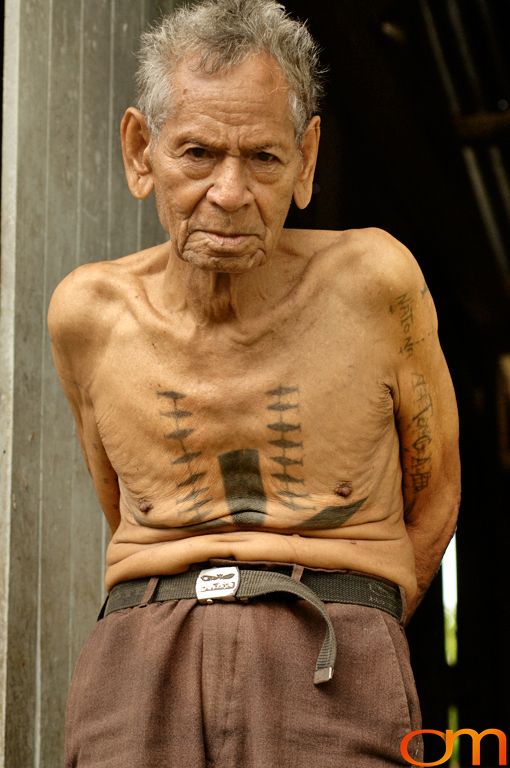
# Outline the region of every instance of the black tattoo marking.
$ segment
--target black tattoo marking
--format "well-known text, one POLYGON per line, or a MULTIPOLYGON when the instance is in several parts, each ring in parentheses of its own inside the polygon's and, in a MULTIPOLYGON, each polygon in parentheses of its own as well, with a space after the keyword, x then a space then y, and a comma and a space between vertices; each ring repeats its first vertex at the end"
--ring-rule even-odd
POLYGON ((194 452, 192 453, 185 453, 176 459, 172 461, 172 464, 176 464, 189 463, 193 461, 196 458, 201 455, 201 452, 194 452))
POLYGON ((419 409, 413 416, 411 422, 412 437, 413 441, 411 445, 408 468, 413 491, 417 493, 428 487, 431 476, 432 457, 430 451, 432 440, 432 433, 430 423, 430 419, 433 414, 433 404, 425 378, 422 374, 412 373, 412 384, 415 395, 415 401, 419 409))
POLYGON ((264 512, 251 509, 249 510, 242 510, 231 513, 235 523, 238 527, 245 526, 250 526, 250 527, 263 525, 265 520, 266 514, 264 512))
POLYGON ((405 334, 409 334, 411 330, 413 322, 413 302, 408 293, 405 293, 400 295, 390 307, 390 312, 393 313, 398 312, 401 326, 405 334))
MULTIPOLYGON (((192 506, 185 510, 186 513, 194 511, 195 512, 202 509, 201 508, 205 505, 211 502, 212 500, 211 498, 208 498, 198 501, 192 506)), ((192 517, 190 522, 194 522, 199 521, 204 517, 203 512, 192 517)), ((205 492, 210 489, 206 488, 200 491, 205 492)), ((206 513, 209 514, 209 509, 206 513)))
POLYGON ((289 424, 289 423, 279 422, 267 425, 269 429, 277 431, 285 432, 292 431, 300 429, 300 425, 289 424))
POLYGON ((204 492, 205 489, 199 489, 197 490, 193 490, 186 495, 186 496, 181 497, 176 501, 180 504, 186 503, 191 500, 195 500, 200 494, 204 492))
POLYGON ((269 443, 283 449, 290 448, 295 448, 302 447, 302 442, 297 442, 284 439, 280 439, 278 440, 273 440, 269 441, 269 443))
POLYGON ((213 498, 198 498, 208 492, 209 487, 197 487, 197 483, 205 476, 205 472, 195 472, 192 465, 196 459, 202 455, 201 451, 189 451, 185 442, 194 432, 194 428, 187 427, 182 425, 182 420, 192 416, 192 412, 178 407, 177 402, 187 397, 183 393, 172 390, 165 391, 158 392, 159 396, 173 401, 173 409, 162 412, 162 416, 174 420, 174 429, 165 435, 165 439, 177 442, 181 452, 171 463, 173 465, 186 467, 187 473, 184 479, 177 483, 177 489, 186 489, 187 493, 176 500, 178 505, 189 505, 178 510, 180 515, 193 515, 187 520, 188 524, 199 523, 212 512, 210 508, 202 509, 211 502, 213 498))
POLYGON ((269 391, 265 394, 281 398, 281 397, 290 394, 297 393, 299 390, 299 388, 295 386, 288 387, 280 386, 277 388, 269 391))
POLYGON ((319 513, 294 527, 297 529, 331 529, 339 527, 349 519, 354 513, 360 509, 368 498, 364 498, 347 506, 329 506, 320 511, 319 513))
POLYGON ((166 434, 164 438, 169 439, 181 440, 187 437, 192 434, 194 430, 190 428, 186 429, 182 429, 166 434))
POLYGON ((167 398, 175 401, 179 399, 185 398, 186 396, 185 394, 177 392, 178 391, 162 391, 158 393, 159 396, 167 398))
MULTIPOLYGON (((303 467, 303 442, 296 438, 301 429, 301 424, 295 417, 290 421, 291 412, 298 412, 299 406, 295 396, 299 391, 298 387, 280 386, 266 393, 269 397, 277 399, 266 407, 275 418, 277 413, 280 420, 267 424, 268 429, 279 434, 267 442, 280 451, 268 457, 277 466, 270 476, 282 483, 282 488, 277 492, 281 504, 295 512, 309 510, 316 512, 309 493, 299 486, 304 486, 303 467)), ((205 471, 196 471, 194 464, 203 452, 192 450, 187 441, 196 430, 182 422, 194 414, 182 407, 180 401, 188 397, 183 393, 168 389, 157 395, 173 402, 173 409, 161 412, 163 417, 173 420, 173 429, 165 435, 165 439, 176 442, 180 452, 170 460, 173 466, 182 466, 185 476, 175 485, 183 493, 175 500, 180 507, 179 515, 187 517, 183 527, 203 531, 229 524, 225 519, 206 520, 213 514, 209 504, 214 500, 206 495, 210 489, 202 484, 206 475, 205 471)), ((259 451, 255 449, 243 449, 223 453, 218 458, 229 514, 237 527, 263 527, 267 517, 266 507, 267 501, 261 476, 259 451)), ((308 519, 291 526, 288 530, 327 529, 339 527, 366 502, 366 498, 345 506, 328 506, 308 519)), ((348 481, 340 481, 335 488, 336 494, 346 497, 352 492, 352 484, 348 481)), ((140 510, 150 512, 153 503, 146 499, 140 499, 139 504, 140 510)))
POLYGON ((284 411, 298 408, 297 407, 297 404, 293 404, 275 403, 277 404, 269 405, 267 410, 284 411))
POLYGON ((176 409, 172 411, 161 412, 161 415, 171 418, 172 417, 176 419, 185 418, 190 416, 193 414, 189 411, 181 410, 176 409))
MULTIPOLYGON (((269 440, 270 444, 282 448, 282 454, 275 456, 270 456, 271 460, 283 467, 283 471, 271 473, 273 477, 283 483, 285 487, 278 492, 280 503, 293 511, 316 510, 314 505, 305 501, 310 501, 310 495, 306 491, 300 492, 296 490, 296 486, 303 485, 304 481, 303 477, 296 474, 296 468, 303 466, 303 442, 290 440, 285 436, 290 432, 301 431, 301 424, 284 421, 283 413, 293 410, 298 410, 298 402, 294 402, 299 392, 299 387, 287 387, 281 386, 266 393, 268 396, 278 398, 277 402, 267 406, 268 411, 277 411, 280 415, 280 422, 267 424, 269 429, 280 432, 280 438, 276 440, 269 440), (294 451, 301 448, 299 455, 288 456, 286 451, 294 451), (292 467, 292 474, 287 470, 292 467), (286 399, 293 395, 292 400, 286 399)), ((291 527, 291 530, 300 530, 329 529, 339 527, 364 504, 366 498, 345 506, 328 506, 311 517, 291 527)), ((348 481, 342 481, 337 486, 339 495, 348 496, 352 491, 352 484, 348 481)))
POLYGON ((223 453, 218 458, 229 512, 234 519, 236 525, 262 525, 266 516, 266 497, 261 476, 258 450, 252 449, 244 449, 223 453))
POLYGON ((413 308, 414 301, 408 293, 404 293, 397 297, 392 305, 390 305, 390 313, 398 313, 401 326, 404 336, 399 352, 407 357, 413 356, 415 346, 424 341, 424 338, 418 339, 413 339, 413 325, 414 323, 413 308))
POLYGON ((274 477, 284 483, 299 483, 304 484, 304 479, 291 476, 286 473, 272 473, 272 477, 274 477))
POLYGON ((205 472, 201 472, 199 473, 195 473, 191 475, 183 481, 177 484, 177 488, 181 488, 186 487, 190 485, 193 485, 200 479, 205 475, 205 472))
POLYGON ((275 456, 270 458, 283 466, 299 465, 303 466, 303 461, 289 458, 285 456, 275 456))
POLYGON ((304 465, 302 453, 297 456, 288 456, 287 451, 304 448, 301 441, 290 440, 285 436, 289 433, 301 431, 301 423, 294 423, 284 420, 284 414, 289 411, 298 410, 298 403, 293 400, 299 393, 299 387, 291 387, 279 386, 278 388, 271 390, 266 393, 270 398, 277 398, 276 402, 270 403, 267 407, 268 411, 279 413, 279 421, 267 425, 268 429, 280 433, 280 437, 276 440, 269 440, 270 444, 280 448, 282 452, 278 455, 270 456, 271 461, 280 466, 283 470, 271 473, 272 477, 281 482, 285 486, 278 493, 282 504, 294 511, 315 510, 313 505, 300 503, 295 499, 310 499, 309 493, 294 494, 290 490, 290 486, 304 483, 303 477, 295 474, 297 468, 304 465), (289 471, 289 467, 294 467, 292 475, 289 471))

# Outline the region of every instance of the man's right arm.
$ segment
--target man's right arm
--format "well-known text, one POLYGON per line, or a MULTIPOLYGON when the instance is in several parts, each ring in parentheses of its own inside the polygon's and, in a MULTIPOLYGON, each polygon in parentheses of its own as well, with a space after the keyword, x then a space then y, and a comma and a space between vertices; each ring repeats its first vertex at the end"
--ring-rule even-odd
POLYGON ((57 287, 51 300, 48 315, 48 325, 54 363, 62 387, 72 409, 83 454, 102 508, 113 534, 120 521, 118 477, 107 456, 97 428, 92 402, 89 395, 88 385, 92 378, 101 344, 104 343, 98 321, 103 315, 100 306, 100 294, 97 290, 97 265, 87 265, 68 275, 57 287))

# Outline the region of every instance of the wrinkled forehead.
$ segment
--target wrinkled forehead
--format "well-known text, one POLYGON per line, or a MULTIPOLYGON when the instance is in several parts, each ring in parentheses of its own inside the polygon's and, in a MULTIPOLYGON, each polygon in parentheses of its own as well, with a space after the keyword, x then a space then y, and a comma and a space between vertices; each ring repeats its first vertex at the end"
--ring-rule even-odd
POLYGON ((177 110, 181 104, 194 99, 213 99, 243 102, 258 105, 262 108, 279 109, 292 121, 292 112, 289 98, 291 90, 283 72, 276 60, 267 53, 250 52, 238 63, 225 65, 219 68, 213 66, 214 61, 204 60, 203 55, 197 54, 183 58, 174 69, 172 76, 172 107, 177 110))

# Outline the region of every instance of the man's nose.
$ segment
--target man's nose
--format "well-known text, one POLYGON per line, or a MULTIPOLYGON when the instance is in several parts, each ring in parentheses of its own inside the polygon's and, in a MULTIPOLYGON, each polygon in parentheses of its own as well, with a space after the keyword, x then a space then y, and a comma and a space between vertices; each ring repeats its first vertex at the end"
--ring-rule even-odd
POLYGON ((209 188, 207 195, 207 199, 212 203, 220 207, 229 212, 233 212, 238 210, 252 201, 253 196, 248 186, 247 170, 244 166, 243 159, 238 157, 226 157, 217 164, 213 182, 209 188))

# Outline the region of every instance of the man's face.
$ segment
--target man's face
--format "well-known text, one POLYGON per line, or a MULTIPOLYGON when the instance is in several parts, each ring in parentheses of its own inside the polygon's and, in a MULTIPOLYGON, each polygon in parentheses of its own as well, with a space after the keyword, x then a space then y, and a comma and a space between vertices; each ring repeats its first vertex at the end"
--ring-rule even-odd
POLYGON ((303 161, 295 140, 295 133, 288 101, 288 87, 279 67, 268 55, 252 55, 232 70, 211 75, 191 69, 185 61, 180 65, 173 79, 172 112, 151 152, 152 173, 159 215, 163 226, 169 234, 175 255, 197 267, 221 272, 240 273, 265 262, 277 245, 303 161))

